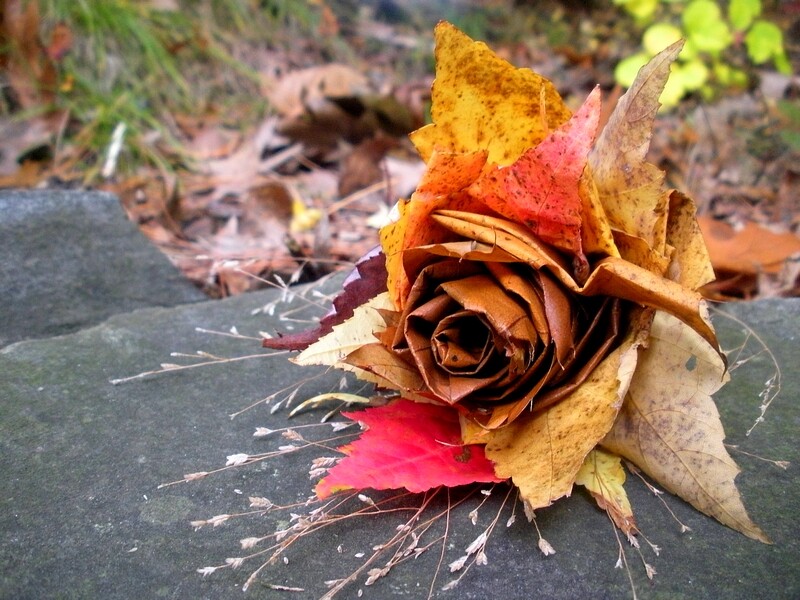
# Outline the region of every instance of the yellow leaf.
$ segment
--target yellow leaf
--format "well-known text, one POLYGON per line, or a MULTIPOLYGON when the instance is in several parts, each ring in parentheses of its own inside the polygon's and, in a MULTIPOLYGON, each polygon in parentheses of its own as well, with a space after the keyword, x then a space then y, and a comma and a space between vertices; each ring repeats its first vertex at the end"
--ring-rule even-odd
POLYGON ((697 289, 715 279, 714 271, 702 231, 696 217, 696 209, 693 201, 688 197, 677 191, 673 191, 670 197, 670 206, 667 227, 667 243, 675 249, 668 269, 668 275, 672 280, 692 289, 697 289))
POLYGON ((614 230, 613 236, 621 258, 636 265, 659 275, 665 275, 670 260, 662 254, 653 250, 646 241, 641 238, 629 235, 619 230, 614 230))
POLYGON ((290 360, 296 364, 303 366, 314 365, 326 365, 353 373, 360 379, 377 385, 384 388, 398 390, 411 400, 427 402, 428 398, 418 395, 415 390, 423 388, 422 379, 417 372, 376 341, 378 335, 386 329, 386 323, 383 314, 394 309, 386 291, 356 308, 352 316, 341 324, 334 326, 333 330, 290 360), (364 364, 359 362, 364 356, 364 364))
POLYGON ((296 233, 313 229, 322 217, 322 213, 319 209, 307 207, 300 199, 294 198, 292 202, 292 216, 290 224, 290 232, 296 233))
POLYGON ((503 165, 511 164, 526 150, 539 144, 547 134, 565 122, 571 114, 551 82, 529 69, 518 69, 495 55, 483 42, 475 42, 448 22, 440 22, 435 29, 436 78, 432 90, 432 124, 422 128, 410 135, 423 160, 427 162, 435 149, 460 153, 488 149, 488 162, 503 165))
POLYGON ((579 193, 582 203, 582 246, 585 254, 600 254, 619 257, 620 255, 615 243, 610 223, 600 201, 596 185, 588 169, 585 169, 579 183, 579 193))
POLYGON ((619 529, 629 536, 635 533, 637 529, 634 520, 631 506, 623 486, 626 476, 620 457, 609 453, 597 447, 588 454, 575 479, 576 484, 585 486, 593 496, 601 509, 606 510, 619 529))
POLYGON ((754 539, 769 543, 768 538, 748 517, 734 482, 739 469, 724 447, 724 431, 711 395, 727 381, 728 377, 722 359, 689 328, 666 313, 657 313, 651 329, 649 345, 642 354, 618 420, 602 443, 604 447, 628 459, 671 492, 678 495, 701 511, 754 539))
POLYGON ((649 147, 654 118, 660 105, 658 99, 669 76, 670 66, 680 52, 683 42, 677 42, 657 55, 641 69, 631 87, 618 103, 589 157, 589 161, 602 204, 613 227, 636 237, 642 238, 657 252, 664 254, 668 196, 663 186, 664 175, 657 167, 644 161, 649 147))
POLYGON ((291 359, 296 364, 305 366, 312 365, 325 365, 346 368, 341 362, 348 354, 361 347, 376 341, 376 334, 386 329, 386 323, 380 311, 393 309, 388 293, 384 292, 356 308, 352 316, 342 323, 333 327, 332 331, 309 346, 297 356, 291 359))
POLYGON ((486 433, 486 456, 495 463, 495 473, 502 478, 510 478, 519 489, 522 498, 535 510, 549 505, 558 498, 570 494, 575 478, 587 455, 608 432, 614 422, 634 371, 638 345, 638 331, 632 331, 618 349, 607 356, 581 386, 573 393, 543 412, 524 414, 510 424, 486 433))

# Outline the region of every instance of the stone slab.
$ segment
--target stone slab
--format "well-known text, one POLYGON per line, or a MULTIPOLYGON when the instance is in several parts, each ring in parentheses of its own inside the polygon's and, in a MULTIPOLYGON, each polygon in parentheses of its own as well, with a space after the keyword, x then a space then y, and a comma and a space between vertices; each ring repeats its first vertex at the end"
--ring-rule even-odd
MULTIPOLYGON (((270 533, 288 515, 259 517, 193 531, 188 521, 248 510, 248 496, 265 496, 283 505, 305 499, 313 487, 305 472, 317 452, 302 452, 159 490, 158 484, 223 465, 228 454, 264 452, 283 442, 252 438, 256 426, 285 427, 287 413, 258 406, 232 420, 227 415, 301 380, 309 373, 280 357, 251 359, 160 374, 113 386, 108 380, 156 369, 161 362, 192 362, 169 354, 205 351, 227 358, 261 353, 257 341, 203 333, 198 327, 226 332, 234 325, 244 336, 286 325, 277 315, 300 304, 278 305, 274 316, 252 312, 277 300, 279 293, 266 291, 229 299, 170 308, 151 308, 114 316, 100 325, 61 337, 16 343, 0 351, 0 599, 59 598, 319 598, 326 591, 323 581, 347 574, 361 562, 356 556, 391 536, 408 513, 357 520, 321 532, 288 552, 289 563, 269 567, 245 596, 239 589, 250 571, 223 569, 203 579, 195 570, 241 554, 238 539, 270 533), (277 592, 270 584, 303 588, 303 592, 277 592)), ((800 514, 799 365, 800 300, 774 301, 729 306, 725 310, 753 329, 782 367, 782 389, 761 423, 748 438, 745 432, 759 414, 759 393, 775 368, 741 323, 719 315, 716 319, 725 348, 734 349, 747 340, 750 359, 733 371, 734 380, 717 395, 729 441, 748 453, 792 462, 787 471, 748 455, 734 454, 744 471, 737 480, 751 515, 775 542, 765 546, 728 529, 667 495, 666 504, 692 531, 683 534, 662 503, 633 477, 626 486, 646 537, 662 549, 658 558, 643 543, 642 553, 658 573, 649 581, 633 548, 624 545, 638 599, 800 598, 800 514)), ((631 584, 624 570, 615 568, 619 551, 613 528, 588 496, 579 491, 538 514, 538 526, 558 553, 546 558, 537 550, 534 530, 520 515, 513 527, 504 527, 511 510, 506 507, 487 547, 488 565, 473 567, 453 592, 438 591, 452 576, 443 571, 434 587, 436 598, 631 598, 631 584)), ((441 554, 438 546, 368 587, 359 582, 340 596, 353 599, 361 588, 366 598, 425 598, 441 554)), ((457 558, 500 508, 505 491, 498 487, 480 510, 478 527, 467 516, 480 500, 470 499, 451 513, 444 565, 457 558)), ((299 399, 336 388, 337 374, 306 384, 299 399)), ((320 412, 292 419, 295 425, 317 422, 320 412)))
POLYGON ((115 196, 104 193, 77 191, 18 191, 0 190, 0 276, 3 306, 0 310, 0 346, 23 339, 46 337, 71 332, 101 322, 111 315, 149 306, 173 306, 206 299, 138 230, 127 218, 115 196))

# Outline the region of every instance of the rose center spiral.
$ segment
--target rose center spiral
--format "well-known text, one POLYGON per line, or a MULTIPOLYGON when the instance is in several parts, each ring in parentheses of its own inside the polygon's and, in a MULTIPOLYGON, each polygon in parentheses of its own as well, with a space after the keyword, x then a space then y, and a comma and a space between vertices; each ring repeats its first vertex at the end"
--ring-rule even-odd
POLYGON ((461 311, 444 318, 435 329, 432 338, 432 348, 436 362, 443 369, 452 375, 468 375, 477 373, 495 353, 491 332, 488 326, 480 317, 469 311, 461 311))

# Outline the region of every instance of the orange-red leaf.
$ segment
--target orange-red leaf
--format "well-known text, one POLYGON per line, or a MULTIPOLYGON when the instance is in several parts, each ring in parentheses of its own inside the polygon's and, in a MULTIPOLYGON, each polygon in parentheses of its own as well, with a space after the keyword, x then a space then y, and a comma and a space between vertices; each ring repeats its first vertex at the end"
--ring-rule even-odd
POLYGON ((493 465, 485 456, 482 445, 462 445, 458 412, 448 407, 414 402, 402 399, 383 406, 343 415, 367 427, 358 440, 339 449, 347 455, 329 470, 329 474, 317 484, 315 491, 319 498, 325 498, 335 492, 350 489, 395 489, 404 488, 411 492, 421 492, 440 486, 452 487, 477 482, 501 482, 495 475, 493 465))
POLYGON ((599 88, 595 88, 579 111, 564 125, 549 135, 537 146, 526 151, 515 163, 508 167, 495 167, 473 184, 469 191, 497 213, 532 230, 541 240, 583 257, 581 245, 582 201, 579 191, 579 182, 587 162, 587 157, 595 138, 601 105, 599 88))
POLYGON ((478 151, 472 153, 458 154, 434 152, 417 190, 408 202, 400 201, 398 205, 399 219, 383 228, 380 233, 381 244, 386 257, 387 283, 390 296, 398 309, 402 310, 410 285, 402 266, 403 251, 409 248, 448 241, 454 236, 431 218, 431 212, 444 207, 454 207, 469 212, 482 212, 482 206, 462 190, 475 181, 486 163, 486 151, 478 151))

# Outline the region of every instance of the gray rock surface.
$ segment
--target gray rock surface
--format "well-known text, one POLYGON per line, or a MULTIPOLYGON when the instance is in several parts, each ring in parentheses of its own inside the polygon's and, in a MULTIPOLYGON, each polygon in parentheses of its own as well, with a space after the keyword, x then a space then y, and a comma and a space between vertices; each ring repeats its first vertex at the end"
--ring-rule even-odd
MULTIPOLYGON (((72 335, 14 344, 0 352, 0 490, 2 598, 237 598, 249 570, 221 570, 204 579, 194 570, 242 554, 237 540, 274 531, 274 516, 232 522, 194 532, 188 521, 248 510, 247 496, 265 496, 278 503, 293 503, 309 495, 308 462, 320 452, 304 452, 220 473, 195 482, 158 489, 158 484, 181 478, 183 474, 222 466, 228 454, 262 452, 283 442, 252 439, 255 426, 284 427, 288 417, 259 406, 230 421, 227 415, 303 378, 308 373, 280 357, 253 359, 162 374, 112 386, 108 380, 155 369, 162 362, 192 362, 169 353, 207 351, 226 358, 261 352, 256 341, 200 333, 195 327, 228 331, 233 325, 245 336, 286 324, 252 311, 276 299, 277 292, 261 292, 228 300, 134 311, 72 335)), ((798 365, 799 301, 767 301, 725 307, 760 335, 783 369, 782 391, 751 436, 743 434, 758 415, 759 393, 774 369, 767 354, 750 345, 745 354, 757 354, 734 372, 734 379, 717 397, 730 442, 755 455, 792 462, 787 471, 747 455, 735 455, 744 472, 737 481, 752 516, 774 540, 774 545, 762 545, 720 525, 670 496, 665 502, 692 531, 684 535, 662 504, 634 477, 627 486, 644 534, 662 549, 658 558, 645 546, 643 553, 659 574, 649 582, 634 550, 624 544, 639 598, 800 598, 799 450, 798 365)), ((614 533, 607 519, 580 490, 538 514, 538 525, 558 553, 545 559, 537 550, 534 529, 521 518, 506 530, 507 510, 489 541, 487 566, 474 567, 455 591, 436 593, 442 598, 631 598, 626 572, 614 568, 619 553, 614 533)), ((269 567, 247 595, 258 598, 284 597, 266 584, 294 585, 307 591, 284 594, 290 598, 316 598, 325 592, 322 581, 346 574, 359 563, 353 556, 390 537, 401 520, 395 514, 324 530, 289 553, 290 562, 269 567)), ((341 595, 351 599, 361 587, 369 598, 424 598, 439 559, 438 546, 367 589, 361 582, 341 595)), ((457 558, 482 529, 470 524, 466 514, 478 504, 474 499, 452 513, 446 563, 457 558)), ((736 347, 746 338, 741 324, 724 317, 716 318, 725 347, 736 347)), ((332 389, 339 379, 335 376, 305 386, 301 398, 332 389)), ((484 526, 499 507, 502 493, 498 490, 479 513, 484 526)), ((319 414, 293 419, 292 424, 315 422, 319 414)), ((451 577, 443 572, 436 589, 451 577)))
MULTIPOLYGON (((15 336, 50 336, 13 343, 0 350, 0 599, 257 598, 316 598, 325 593, 324 581, 347 575, 371 555, 373 546, 389 539, 411 513, 399 512, 352 520, 326 529, 289 549, 289 562, 268 566, 246 596, 239 589, 256 562, 202 577, 195 570, 244 554, 238 540, 271 533, 302 507, 192 531, 189 521, 248 510, 248 496, 265 496, 282 506, 303 501, 313 488, 306 474, 312 458, 333 452, 317 448, 222 472, 193 482, 158 488, 189 473, 221 467, 229 454, 267 452, 286 441, 252 438, 255 428, 317 423, 320 411, 292 418, 261 403, 232 420, 228 415, 307 379, 312 371, 293 366, 283 356, 267 357, 258 345, 258 332, 285 328, 303 316, 299 297, 285 304, 276 291, 169 307, 179 299, 183 285, 142 239, 120 224, 108 196, 55 195, 36 204, 28 197, 3 194, 1 250, 15 252, 8 234, 21 243, 34 233, 40 239, 0 274, 18 283, 28 269, 36 272, 37 283, 26 291, 10 290, 17 304, 0 306, 0 323, 22 324, 15 336), (161 362, 188 364, 211 360, 197 351, 238 360, 144 376, 115 385, 109 381, 158 369, 161 362), (29 215, 14 226, 7 205, 21 197, 29 215), (79 213, 96 228, 74 230, 66 224, 79 213), (105 291, 106 302, 96 303, 87 287, 105 291), (110 268, 86 273, 87 265, 105 261, 110 268), (229 332, 233 326, 250 339, 202 331, 229 332), (304 591, 281 592, 270 585, 292 586, 304 591), (46 227, 63 241, 48 243, 46 227), (59 337, 69 326, 83 329, 59 337)), ((625 485, 646 538, 661 549, 657 558, 643 540, 642 554, 658 573, 649 581, 636 551, 623 542, 638 599, 800 598, 800 508, 799 377, 800 300, 729 305, 715 317, 721 339, 731 358, 734 380, 716 395, 729 442, 750 454, 733 453, 743 470, 737 481, 751 516, 775 542, 766 546, 742 536, 667 495, 664 502, 691 531, 683 534, 666 507, 634 476, 625 485), (759 415, 760 395, 779 364, 782 390, 750 437, 744 434, 759 415), (752 455, 791 462, 786 471, 752 455)), ((505 489, 501 485, 480 508, 476 526, 468 518, 484 497, 478 494, 451 511, 442 571, 434 587, 436 597, 466 599, 507 598, 631 598, 631 583, 625 571, 615 568, 620 547, 608 519, 582 490, 536 514, 539 528, 558 553, 546 558, 539 552, 534 528, 521 516, 507 529, 510 507, 502 508, 505 489), (471 568, 455 591, 438 591, 451 577, 445 565, 458 558, 500 510, 501 515, 487 545, 488 564, 471 568)), ((369 588, 362 577, 339 596, 353 599, 361 588, 366 598, 426 598, 442 549, 434 544, 428 552, 402 564, 369 588)), ((340 376, 330 373, 306 383, 295 401, 337 388, 340 376)), ((315 292, 337 290, 340 277, 307 291, 307 300, 320 301, 315 292)), ((427 517, 445 509, 442 498, 432 501, 427 517)), ((420 503, 417 497, 404 502, 406 509, 420 503)), ((443 520, 430 531, 442 534, 443 520)))
POLYGON ((3 306, 0 312, 0 346, 19 340, 67 333, 100 322, 111 315, 149 306, 172 306, 205 299, 204 295, 182 276, 163 254, 145 240, 134 224, 128 220, 115 196, 103 193, 67 191, 0 191, 0 276, 3 306))

